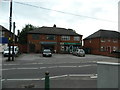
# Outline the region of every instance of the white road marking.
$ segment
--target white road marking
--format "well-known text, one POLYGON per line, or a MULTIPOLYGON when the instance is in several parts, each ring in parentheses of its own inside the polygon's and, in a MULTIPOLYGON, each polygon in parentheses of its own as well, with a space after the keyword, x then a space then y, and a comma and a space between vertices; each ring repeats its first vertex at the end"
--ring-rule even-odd
POLYGON ((74 77, 83 76, 87 76, 85 77, 90 76, 94 74, 92 74, 69 74, 69 76, 74 77))
POLYGON ((47 67, 50 68, 57 68, 59 66, 50 66, 52 67, 47 67))
POLYGON ((90 76, 90 78, 95 79, 97 78, 97 74, 94 74, 90 76))
POLYGON ((72 68, 75 67, 79 67, 77 66, 57 66, 61 68, 68 67, 72 68))
POLYGON ((40 69, 53 68, 74 68, 78 67, 78 68, 82 67, 95 66, 93 65, 81 65, 79 66, 55 66, 43 67, 39 67, 33 68, 35 67, 30 68, 32 67, 28 68, 30 67, 26 68, 28 67, 16 68, 10 68, 2 69, 2 71, 9 70, 14 70, 19 69, 17 70, 22 70, 29 69, 27 70, 34 69, 35 70, 40 69))
POLYGON ((46 67, 41 67, 38 69, 44 69, 48 67, 46 67))
POLYGON ((34 78, 32 79, 6 79, 3 81, 7 80, 5 81, 31 81, 38 80, 42 80, 39 78, 34 78))
MULTIPOLYGON (((97 74, 67 74, 69 75, 64 75, 54 76, 48 77, 51 79, 61 78, 66 77, 82 77, 82 76, 86 77, 90 77, 92 79, 96 78, 95 79, 97 78, 97 74), (94 75, 95 75, 95 76, 94 77, 94 75)), ((32 81, 45 80, 45 78, 26 78, 28 79, 22 78, 24 79, 20 78, 22 79, 1 79, 2 83, 4 81, 32 81)))
MULTIPOLYGON (((55 64, 53 63, 42 63, 36 62, 34 63, 29 63, 21 64, 23 63, 19 64, 1 64, 4 65, 8 65, 6 66, 13 65, 11 66, 16 65, 29 65, 42 64, 55 64)), ((76 62, 60 62, 58 63, 54 63, 57 64, 71 64, 76 62)), ((88 62, 92 62, 95 63, 93 62, 97 63, 97 61, 86 61, 88 62)), ((79 61, 79 63, 80 63, 80 62, 79 61)))
POLYGON ((62 75, 60 76, 55 76, 49 78, 51 79, 58 78, 67 77, 69 75, 62 75))

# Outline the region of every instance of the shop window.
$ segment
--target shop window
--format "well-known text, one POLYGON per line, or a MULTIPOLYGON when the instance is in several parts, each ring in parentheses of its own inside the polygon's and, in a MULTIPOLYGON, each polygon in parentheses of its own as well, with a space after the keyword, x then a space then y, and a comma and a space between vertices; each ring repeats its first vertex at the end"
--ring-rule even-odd
POLYGON ((61 40, 65 41, 69 41, 70 40, 70 36, 61 36, 61 40))
POLYGON ((74 36, 74 41, 80 41, 80 37, 78 36, 74 36))
POLYGON ((37 40, 39 40, 39 35, 35 34, 32 34, 32 39, 37 40))
POLYGON ((47 35, 46 38, 48 40, 55 40, 55 35, 47 35))
POLYGON ((64 46, 61 46, 61 51, 64 51, 64 46))

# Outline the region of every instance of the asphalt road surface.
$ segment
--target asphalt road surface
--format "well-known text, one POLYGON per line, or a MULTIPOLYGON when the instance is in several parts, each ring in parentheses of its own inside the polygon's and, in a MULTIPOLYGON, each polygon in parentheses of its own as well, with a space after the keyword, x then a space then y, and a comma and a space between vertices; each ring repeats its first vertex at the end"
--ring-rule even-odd
POLYGON ((107 60, 113 60, 116 58, 107 57, 103 56, 91 55, 87 55, 84 57, 79 57, 68 54, 54 54, 53 57, 42 57, 42 55, 40 54, 21 54, 20 56, 15 58, 15 61, 6 62, 7 57, 3 57, 2 60, 2 88, 25 88, 25 86, 33 85, 33 88, 44 88, 45 74, 46 70, 47 71, 49 72, 50 82, 50 88, 97 88, 97 66, 96 62, 98 61, 107 60))

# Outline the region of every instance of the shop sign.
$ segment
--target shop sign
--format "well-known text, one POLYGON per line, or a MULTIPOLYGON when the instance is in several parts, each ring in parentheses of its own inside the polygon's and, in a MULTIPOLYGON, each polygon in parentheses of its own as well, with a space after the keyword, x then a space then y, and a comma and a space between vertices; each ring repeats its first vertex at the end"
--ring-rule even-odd
POLYGON ((81 43, 64 43, 64 45, 81 45, 81 43))
POLYGON ((56 42, 40 42, 40 44, 56 44, 56 42))
POLYGON ((7 43, 8 43, 8 38, 2 37, 0 37, 0 43, 4 44, 7 43))

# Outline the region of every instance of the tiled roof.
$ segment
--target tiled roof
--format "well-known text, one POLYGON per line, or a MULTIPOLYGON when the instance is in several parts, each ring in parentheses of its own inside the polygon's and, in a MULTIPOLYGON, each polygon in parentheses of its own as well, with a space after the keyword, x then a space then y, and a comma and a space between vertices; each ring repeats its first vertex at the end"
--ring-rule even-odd
POLYGON ((1 25, 0 26, 0 30, 5 31, 10 31, 1 25))
POLYGON ((60 35, 75 35, 79 36, 81 34, 76 33, 74 30, 70 29, 61 28, 55 27, 42 27, 38 28, 34 30, 27 32, 30 34, 34 34, 32 33, 37 34, 47 34, 60 35))
POLYGON ((115 38, 120 39, 120 32, 115 31, 107 30, 100 29, 100 30, 92 34, 84 39, 84 40, 88 39, 97 38, 111 38, 115 39, 117 39, 115 38))

